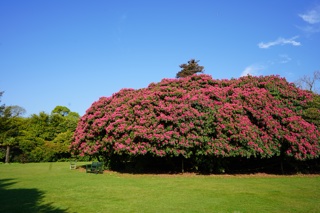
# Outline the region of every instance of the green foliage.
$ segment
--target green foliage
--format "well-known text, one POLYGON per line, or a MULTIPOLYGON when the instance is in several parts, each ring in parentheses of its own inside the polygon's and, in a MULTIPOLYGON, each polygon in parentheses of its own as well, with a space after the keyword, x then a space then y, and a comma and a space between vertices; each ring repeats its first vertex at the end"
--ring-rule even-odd
POLYGON ((70 109, 66 108, 68 107, 62 106, 57 106, 52 110, 52 114, 56 113, 62 115, 62 116, 66 116, 70 113, 70 109))
POLYGON ((4 147, 0 147, 0 159, 4 159, 6 155, 6 149, 4 147))
POLYGON ((314 94, 313 100, 309 102, 306 108, 303 112, 303 116, 305 120, 309 122, 315 124, 320 130, 320 95, 316 94, 314 94))
POLYGON ((49 161, 57 161, 63 158, 70 158, 71 155, 69 149, 72 139, 73 133, 76 127, 79 117, 78 113, 72 112, 66 107, 58 106, 52 111, 51 115, 42 112, 37 115, 33 115, 27 119, 27 123, 25 131, 25 137, 21 139, 20 144, 21 148, 23 152, 27 157, 29 161, 37 162, 42 161, 42 162, 49 161))
MULTIPOLYGON (((0 117, 2 117, 5 106, 3 103, 2 105, 0 105, 0 117)), ((0 91, 0 102, 1 104, 1 98, 4 92, 2 91, 0 91)), ((1 126, 0 125, 0 127, 1 127, 1 126)))
MULTIPOLYGON (((10 150, 11 148, 17 145, 18 141, 17 139, 20 134, 20 126, 22 122, 22 118, 19 116, 24 115, 25 111, 22 107, 16 106, 5 106, 0 108, 1 113, 0 111, 0 147, 6 147, 5 162, 9 164, 11 155, 10 150)), ((2 157, 3 159, 3 157, 1 153, 0 157, 2 157)))
MULTIPOLYGON (((11 154, 13 160, 23 162, 34 162, 57 161, 60 159, 70 158, 71 155, 69 149, 72 139, 73 134, 80 116, 78 113, 72 112, 66 107, 61 106, 57 106, 50 115, 44 112, 40 112, 39 114, 34 114, 27 118, 22 118, 18 117, 23 111, 16 107, 10 108, 5 108, 0 119, 2 126, 6 126, 6 131, 0 134, 4 138, 2 141, 2 146, 9 145, 16 148, 11 154), (11 116, 15 115, 15 117, 11 116)), ((5 157, 0 153, 0 160, 5 157)))
POLYGON ((190 60, 189 60, 187 64, 182 64, 180 65, 181 71, 179 71, 176 75, 177 78, 180 78, 190 76, 199 72, 202 73, 205 67, 198 65, 199 60, 192 59, 190 60))

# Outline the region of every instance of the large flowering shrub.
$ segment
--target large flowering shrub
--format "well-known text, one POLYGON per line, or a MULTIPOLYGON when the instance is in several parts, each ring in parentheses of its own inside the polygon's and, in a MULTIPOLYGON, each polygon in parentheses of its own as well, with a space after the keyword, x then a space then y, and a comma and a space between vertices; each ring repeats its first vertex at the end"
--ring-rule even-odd
POLYGON ((187 159, 198 156, 235 157, 246 157, 267 158, 280 155, 291 156, 298 160, 312 159, 318 157, 320 152, 319 141, 319 132, 315 125, 307 122, 301 117, 303 109, 312 98, 312 94, 306 91, 298 89, 283 78, 276 76, 254 77, 250 76, 229 80, 214 80, 210 76, 201 74, 179 79, 164 79, 159 83, 152 83, 146 88, 137 90, 129 89, 123 89, 109 97, 102 97, 89 108, 78 124, 71 147, 74 152, 83 155, 100 155, 104 156, 121 155, 134 156, 147 155, 162 157, 182 156, 187 159))

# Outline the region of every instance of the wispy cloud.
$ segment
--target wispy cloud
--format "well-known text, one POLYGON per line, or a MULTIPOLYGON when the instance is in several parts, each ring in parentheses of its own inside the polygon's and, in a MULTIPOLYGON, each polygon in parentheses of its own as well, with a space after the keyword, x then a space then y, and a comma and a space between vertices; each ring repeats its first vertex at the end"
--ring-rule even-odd
POLYGON ((313 24, 320 23, 320 5, 319 5, 314 8, 306 12, 307 13, 299 14, 299 15, 304 21, 310 24, 313 24))
POLYGON ((298 28, 304 32, 310 35, 310 34, 314 34, 315 33, 320 32, 320 25, 318 26, 314 26, 306 25, 308 26, 299 27, 298 25, 297 29, 298 28))
POLYGON ((265 43, 264 42, 260 42, 258 45, 258 47, 263 49, 267 49, 272 46, 281 45, 291 44, 291 45, 295 46, 299 46, 302 44, 299 42, 295 40, 299 37, 297 36, 296 36, 288 39, 286 39, 281 37, 280 36, 277 40, 265 43))
POLYGON ((283 64, 285 64, 291 61, 292 60, 288 55, 284 54, 280 55, 279 54, 280 59, 280 63, 283 64))
POLYGON ((122 42, 122 38, 125 30, 125 26, 127 18, 127 16, 124 12, 124 14, 121 14, 118 18, 118 20, 115 26, 116 26, 114 33, 117 41, 120 45, 122 42))
POLYGON ((252 64, 254 65, 247 66, 243 71, 241 74, 241 77, 249 75, 254 76, 261 75, 260 71, 264 69, 265 69, 265 67, 261 65, 256 64, 252 64))
POLYGON ((320 5, 317 5, 312 9, 304 13, 297 15, 300 17, 306 22, 306 25, 304 26, 298 26, 298 28, 309 35, 320 32, 320 5))

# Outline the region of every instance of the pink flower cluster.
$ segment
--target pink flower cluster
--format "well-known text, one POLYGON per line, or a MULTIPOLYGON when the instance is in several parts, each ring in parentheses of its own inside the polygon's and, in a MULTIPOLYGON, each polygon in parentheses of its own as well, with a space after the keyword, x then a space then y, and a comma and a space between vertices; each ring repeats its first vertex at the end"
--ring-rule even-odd
POLYGON ((101 154, 110 155, 115 154, 140 155, 151 154, 155 156, 177 156, 181 155, 187 158, 197 155, 257 157, 262 158, 276 156, 283 154, 301 160, 318 157, 320 153, 319 138, 320 134, 315 125, 307 122, 301 117, 303 108, 313 97, 311 93, 297 88, 278 76, 245 77, 229 80, 214 80, 208 75, 195 75, 179 79, 164 79, 159 83, 152 83, 146 88, 137 90, 129 89, 123 89, 109 97, 102 97, 90 107, 78 123, 71 149, 83 155, 101 154))

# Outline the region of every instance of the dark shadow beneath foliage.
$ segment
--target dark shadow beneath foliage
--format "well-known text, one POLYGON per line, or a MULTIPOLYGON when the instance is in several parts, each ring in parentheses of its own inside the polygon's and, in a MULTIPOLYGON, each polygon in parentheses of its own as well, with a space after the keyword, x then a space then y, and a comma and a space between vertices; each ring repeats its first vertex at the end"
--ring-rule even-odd
POLYGON ((45 204, 41 202, 45 194, 37 189, 11 189, 8 187, 16 183, 13 179, 0 179, 0 212, 30 213, 39 212, 59 213, 63 213, 68 211, 54 207, 53 207, 51 203, 45 204))
POLYGON ((109 164, 110 169, 119 172, 124 173, 147 174, 174 174, 181 173, 184 168, 189 168, 191 167, 186 160, 181 158, 175 157, 154 157, 146 155, 142 156, 133 157, 117 156, 113 156, 110 161, 110 166, 109 164))
POLYGON ((120 156, 115 156, 111 159, 109 167, 112 170, 123 173, 148 174, 174 174, 186 172, 189 172, 201 174, 248 174, 261 173, 283 175, 291 175, 300 173, 303 174, 320 174, 320 158, 316 159, 303 161, 298 161, 292 158, 275 157, 266 159, 233 157, 226 158, 209 158, 207 157, 195 159, 187 159, 180 157, 162 158, 145 155, 145 156, 130 157, 120 156))
POLYGON ((292 158, 272 157, 273 158, 262 159, 252 158, 246 159, 248 158, 229 158, 227 164, 227 173, 234 174, 243 174, 262 173, 282 175, 306 174, 320 174, 320 159, 307 160, 303 161, 299 161, 292 158))

